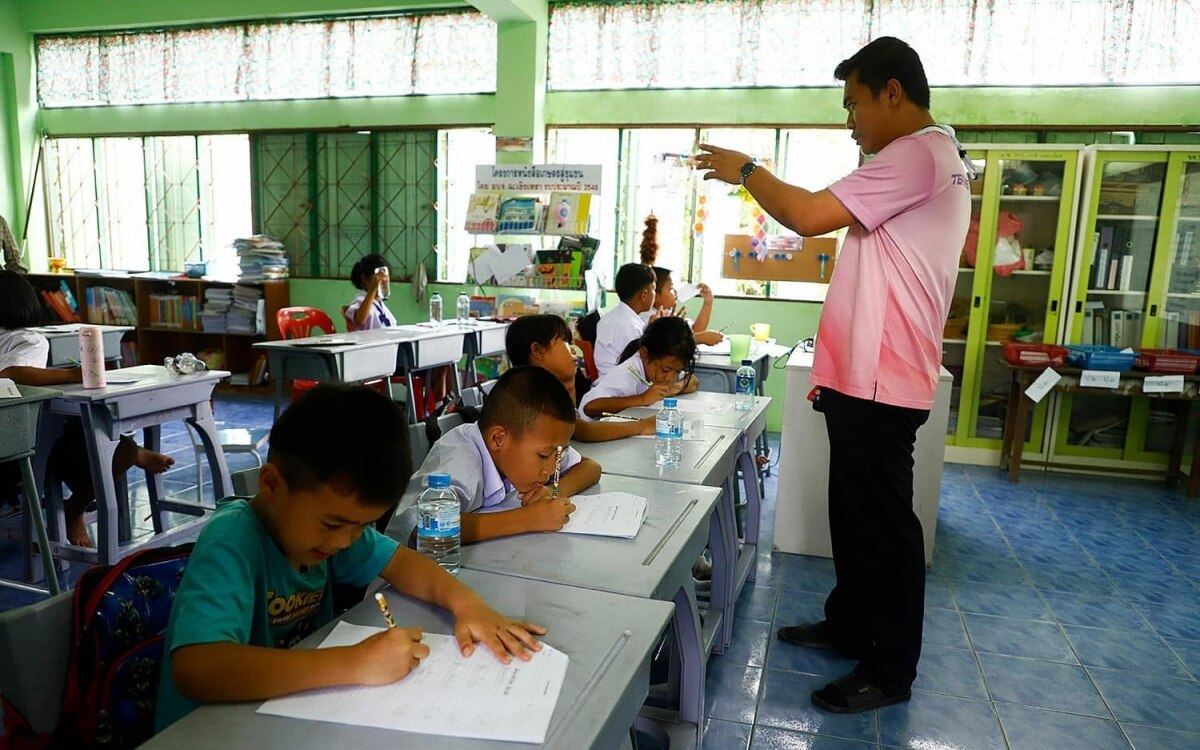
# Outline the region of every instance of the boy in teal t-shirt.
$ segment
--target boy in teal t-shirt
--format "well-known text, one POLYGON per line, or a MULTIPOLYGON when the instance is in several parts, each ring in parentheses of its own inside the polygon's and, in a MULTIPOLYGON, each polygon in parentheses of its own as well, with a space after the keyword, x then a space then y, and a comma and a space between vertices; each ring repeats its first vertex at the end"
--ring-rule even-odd
POLYGON ((262 700, 294 692, 339 685, 391 683, 403 678, 429 653, 418 628, 392 628, 349 648, 287 650, 334 618, 332 584, 365 585, 379 575, 400 592, 451 610, 456 616, 455 634, 465 657, 472 654, 475 643, 484 643, 504 662, 540 649, 532 634, 545 634, 545 628, 505 618, 431 560, 378 533, 372 524, 398 501, 411 473, 407 429, 396 405, 379 393, 363 387, 319 386, 294 403, 273 426, 268 462, 260 470, 258 496, 226 501, 208 522, 193 551, 172 608, 161 675, 156 721, 159 731, 206 702, 262 700))

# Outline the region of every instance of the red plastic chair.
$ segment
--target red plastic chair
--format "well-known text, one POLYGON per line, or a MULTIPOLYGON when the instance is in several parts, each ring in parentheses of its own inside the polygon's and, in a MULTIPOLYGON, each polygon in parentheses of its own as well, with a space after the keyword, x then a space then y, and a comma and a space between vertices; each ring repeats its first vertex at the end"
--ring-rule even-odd
MULTIPOLYGON (((283 339, 288 340, 308 337, 314 334, 314 329, 320 329, 319 333, 330 334, 335 333, 335 327, 330 317, 322 310, 310 307, 296 306, 282 308, 277 311, 277 324, 283 339)), ((292 401, 308 390, 316 386, 319 381, 296 378, 293 382, 292 393, 292 401)))

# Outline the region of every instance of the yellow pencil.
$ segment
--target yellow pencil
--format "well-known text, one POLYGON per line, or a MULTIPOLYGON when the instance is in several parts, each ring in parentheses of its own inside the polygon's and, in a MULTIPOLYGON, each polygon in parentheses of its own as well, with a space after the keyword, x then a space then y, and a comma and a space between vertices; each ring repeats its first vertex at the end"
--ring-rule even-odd
POLYGON ((375 594, 375 599, 388 626, 393 629, 397 627, 389 608, 385 598, 381 592, 375 594))
POLYGON ((556 500, 558 495, 560 478, 560 474, 561 460, 563 452, 562 446, 556 446, 555 465, 552 494, 552 499, 556 500))

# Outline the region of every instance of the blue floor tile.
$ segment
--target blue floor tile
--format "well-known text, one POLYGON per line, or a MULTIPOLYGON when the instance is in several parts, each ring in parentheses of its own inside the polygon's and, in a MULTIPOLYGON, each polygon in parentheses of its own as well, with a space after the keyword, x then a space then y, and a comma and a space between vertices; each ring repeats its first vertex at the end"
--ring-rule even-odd
POLYGON ((1200 641, 1193 641, 1178 639, 1166 639, 1168 644, 1184 664, 1189 670, 1194 678, 1200 679, 1200 641))
POLYGON ((978 651, 1070 663, 1078 663, 1067 641, 1055 623, 971 614, 963 614, 973 647, 978 651))
POLYGON ((1195 681, 1174 680, 1161 677, 1134 674, 1088 667, 1088 671, 1114 715, 1119 721, 1150 725, 1200 733, 1200 684, 1195 681))
POLYGON ((1026 583, 1027 579, 1023 567, 1013 558, 960 557, 956 559, 949 576, 952 581, 961 581, 999 585, 1017 585, 1026 583))
POLYGON ((744 750, 748 749, 752 729, 752 725, 713 719, 707 719, 705 723, 704 738, 705 746, 715 748, 727 748, 731 750, 744 750))
POLYGON ((791 671, 823 676, 829 681, 840 677, 852 671, 858 662, 854 659, 847 658, 834 651, 807 648, 783 642, 777 639, 771 645, 767 658, 768 669, 791 671))
POLYGON ((1084 665, 1137 673, 1185 678, 1192 676, 1163 640, 1151 632, 1136 632, 1095 629, 1077 626, 1065 626, 1064 630, 1080 662, 1084 665))
POLYGON ((885 746, 926 750, 930 748, 969 748, 973 750, 1004 750, 1004 743, 998 723, 990 703, 919 691, 915 691, 911 701, 879 710, 881 742, 885 746))
POLYGON ((925 585, 925 607, 953 610, 958 608, 954 596, 954 591, 951 584, 948 580, 932 575, 927 575, 925 585))
POLYGON ((985 681, 993 701, 1106 718, 1113 718, 1083 667, 995 654, 979 654, 985 681))
POLYGON ((755 719, 755 713, 763 669, 714 659, 709 662, 706 677, 705 711, 708 717, 730 721, 752 724, 755 719))
POLYGON ((1135 750, 1195 750, 1200 747, 1200 733, 1193 733, 1155 727, 1124 723, 1123 728, 1131 741, 1135 750))
POLYGON ((808 592, 826 595, 832 590, 836 581, 832 559, 800 555, 786 555, 783 563, 783 567, 779 580, 779 588, 787 590, 808 592))
POLYGON ((1096 595, 1111 595, 1116 590, 1112 580, 1098 569, 1082 569, 1076 566, 1040 565, 1030 570, 1030 576, 1036 588, 1043 592, 1052 591, 1096 595))
POLYGON ((811 703, 810 694, 829 682, 828 678, 767 669, 765 674, 757 721, 759 725, 861 741, 873 744, 878 742, 878 736, 875 711, 846 715, 833 714, 819 710, 811 703))
POLYGON ((735 619, 731 643, 721 655, 714 657, 727 662, 760 667, 765 665, 768 643, 774 636, 770 623, 736 617, 735 619))
POLYGON ((1158 633, 1165 638, 1174 638, 1192 640, 1200 640, 1200 618, 1196 614, 1196 607, 1189 605, 1161 604, 1139 601, 1132 604, 1158 633))
POLYGON ((950 648, 940 646, 924 645, 921 652, 917 678, 913 685, 914 689, 947 694, 960 697, 987 700, 988 696, 974 652, 970 650, 950 648))
POLYGON ((1065 625, 1080 625, 1097 628, 1120 630, 1149 630, 1149 625, 1129 603, 1115 596, 1103 596, 1057 592, 1044 592, 1043 596, 1057 620, 1065 625))
POLYGON ((1040 620, 1049 619, 1049 615, 1037 591, 1029 585, 992 585, 977 583, 965 583, 960 581, 955 586, 955 594, 959 609, 965 613, 986 614, 1032 620, 1040 620))
MULTIPOLYGON (((760 726, 755 732, 751 750, 873 750, 877 745, 824 736, 814 735, 760 726)), ((724 746, 716 745, 717 750, 723 750, 724 746)))
POLYGON ((1115 721, 1053 712, 1012 705, 998 705, 997 709, 1011 750, 1038 750, 1076 748, 1091 750, 1130 750, 1130 744, 1115 721))
POLYGON ((770 622, 774 619, 776 600, 778 593, 776 589, 758 584, 748 584, 743 588, 736 605, 736 613, 739 618, 751 619, 759 621, 770 622))
POLYGON ((824 619, 824 606, 826 595, 803 592, 788 591, 780 589, 776 607, 775 618, 777 626, 784 626, 816 622, 824 619))
POLYGON ((970 648, 960 615, 958 611, 927 608, 924 615, 923 634, 922 642, 926 644, 956 648, 970 648))

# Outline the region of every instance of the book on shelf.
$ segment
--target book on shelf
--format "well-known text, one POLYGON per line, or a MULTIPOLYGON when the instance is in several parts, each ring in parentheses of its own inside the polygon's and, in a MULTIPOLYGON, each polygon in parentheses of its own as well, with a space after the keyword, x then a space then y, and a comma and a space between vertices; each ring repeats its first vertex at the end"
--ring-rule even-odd
POLYGON ((497 215, 497 233, 513 232, 522 233, 535 233, 541 231, 541 222, 544 216, 540 202, 537 198, 513 197, 501 201, 497 215))
POLYGON ((472 233, 489 234, 495 233, 501 196, 500 192, 490 191, 480 191, 472 194, 468 202, 467 213, 464 225, 465 230, 472 233))
POLYGON ((198 299, 195 295, 165 294, 151 294, 149 298, 150 304, 150 327, 185 330, 201 330, 198 299))
POLYGON ((543 230, 546 235, 576 235, 585 234, 589 227, 591 194, 574 192, 556 192, 551 193, 547 216, 543 230))
POLYGON ((240 334, 265 333, 265 320, 261 320, 263 314, 260 310, 265 311, 265 302, 262 288, 237 283, 232 289, 232 302, 226 317, 228 333, 240 334))
POLYGON ((71 308, 60 290, 41 290, 40 294, 45 303, 61 322, 72 323, 80 320, 77 314, 71 308))
POLYGON ((88 322, 96 324, 137 326, 138 322, 137 310, 131 294, 127 291, 100 286, 86 288, 85 297, 88 314, 88 322))
POLYGON ((138 345, 136 340, 122 340, 121 345, 121 367, 132 367, 139 364, 139 354, 138 345))
POLYGON ((1106 289, 1110 256, 1113 238, 1113 227, 1106 226, 1101 228, 1096 246, 1094 266, 1094 274, 1092 280, 1092 289, 1106 289))
POLYGON ((1108 344, 1119 349, 1123 349, 1127 345, 1125 342, 1125 311, 1120 309, 1109 311, 1109 335, 1108 344))

